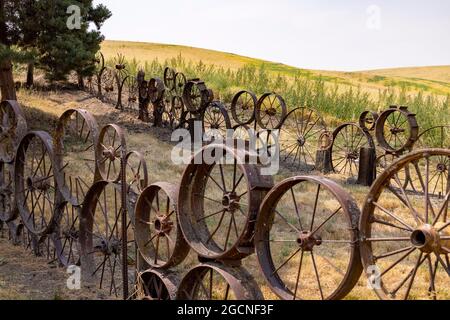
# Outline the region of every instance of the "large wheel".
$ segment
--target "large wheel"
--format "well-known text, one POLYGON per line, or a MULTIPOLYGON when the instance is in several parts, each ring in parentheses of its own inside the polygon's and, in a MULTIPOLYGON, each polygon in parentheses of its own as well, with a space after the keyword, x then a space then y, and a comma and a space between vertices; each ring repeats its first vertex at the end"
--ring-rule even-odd
POLYGON ((14 177, 15 185, 15 196, 17 207, 24 225, 33 234, 37 236, 43 236, 50 233, 56 222, 54 212, 56 199, 57 185, 55 176, 62 173, 55 170, 55 158, 51 136, 47 132, 38 131, 28 133, 21 141, 18 148, 14 166, 15 173, 14 177))
POLYGON ((286 104, 284 100, 280 95, 273 93, 266 93, 262 95, 257 103, 255 113, 256 120, 261 129, 274 130, 280 128, 287 114, 287 109, 286 104))
POLYGON ((258 219, 255 237, 255 243, 260 266, 267 281, 275 294, 284 300, 339 299, 344 298, 352 289, 358 281, 362 271, 358 245, 357 225, 360 213, 357 202, 344 189, 330 180, 320 177, 304 177, 300 176, 287 179, 274 187, 263 201, 258 219))
POLYGON ((126 81, 125 84, 125 98, 125 107, 130 110, 134 111, 138 111, 139 109, 139 85, 136 78, 132 76, 128 76, 126 81))
POLYGON ((192 80, 188 82, 184 87, 182 99, 185 106, 188 111, 195 114, 199 114, 213 99, 212 91, 208 89, 204 82, 199 80, 192 80))
POLYGON ((191 269, 182 280, 180 284, 177 296, 177 300, 264 300, 263 296, 256 282, 250 274, 243 267, 230 267, 216 263, 205 263, 191 269))
POLYGON ((445 149, 428 149, 410 153, 392 164, 386 171, 377 178, 365 201, 360 222, 361 255, 364 267, 376 293, 382 299, 448 299, 450 284, 449 256, 450 252, 450 225, 448 211, 450 195, 450 179, 448 168, 441 167, 442 161, 449 163, 450 151, 445 149), (408 192, 403 186, 398 176, 407 167, 414 168, 414 172, 421 180, 420 187, 414 192, 408 192), (443 184, 445 192, 437 195, 434 187, 443 184))
POLYGON ((58 189, 62 193, 64 200, 69 202, 75 206, 79 206, 83 203, 85 194, 94 181, 96 167, 95 150, 98 141, 99 131, 98 125, 94 117, 88 111, 80 109, 69 109, 62 115, 58 121, 54 139, 55 143, 55 162, 56 170, 62 174, 56 176, 58 179, 58 189))
POLYGON ((231 113, 232 117, 236 124, 241 126, 243 125, 247 125, 251 123, 255 120, 255 109, 258 102, 256 95, 252 92, 243 90, 237 93, 233 98, 231 105, 231 113))
POLYGON ((174 95, 181 98, 183 93, 184 87, 186 85, 187 81, 185 75, 182 73, 178 72, 175 76, 175 81, 174 86, 175 84, 174 91, 174 95))
POLYGON ((315 167, 316 159, 316 153, 320 146, 320 136, 326 129, 326 125, 322 118, 315 110, 301 107, 294 110, 288 114, 281 127, 280 138, 280 151, 282 160, 292 164, 298 168, 302 168, 311 170, 315 167))
POLYGON ((260 204, 265 194, 273 186, 272 177, 261 175, 260 166, 249 163, 246 159, 250 156, 246 151, 227 148, 223 145, 210 144, 195 155, 183 174, 178 201, 178 210, 180 226, 187 241, 193 250, 203 257, 211 259, 241 259, 253 253, 253 239, 254 227, 260 204), (202 164, 198 163, 198 159, 203 159, 202 164))
POLYGON ((186 242, 179 227, 177 215, 178 186, 163 182, 159 182, 152 185, 143 191, 138 200, 136 208, 136 241, 140 253, 143 258, 151 267, 168 269, 181 263, 186 257, 189 251, 189 247, 186 242))
POLYGON ((175 84, 176 72, 173 68, 167 67, 166 67, 164 71, 164 84, 166 88, 168 91, 172 91, 175 87, 175 84))
POLYGON ((361 148, 375 148, 371 135, 356 124, 352 123, 345 123, 338 127, 333 133, 333 143, 331 147, 332 160, 332 164, 334 172, 349 177, 357 177, 359 172, 359 168, 360 152, 361 148))

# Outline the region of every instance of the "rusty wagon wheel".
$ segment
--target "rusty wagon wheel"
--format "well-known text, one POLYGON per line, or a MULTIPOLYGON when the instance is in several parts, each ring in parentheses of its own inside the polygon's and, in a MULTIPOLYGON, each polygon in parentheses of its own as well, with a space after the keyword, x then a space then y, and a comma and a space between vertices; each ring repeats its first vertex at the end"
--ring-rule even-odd
POLYGON ((27 122, 19 104, 15 101, 2 101, 0 104, 0 161, 10 163, 14 161, 17 146, 23 137, 27 132, 27 122))
POLYGON ((263 296, 256 282, 250 274, 242 267, 233 267, 211 262, 202 264, 191 269, 181 281, 178 291, 177 300, 264 300, 263 296))
POLYGON ((123 263, 124 247, 127 251, 127 255, 134 252, 134 241, 124 243, 122 228, 126 228, 128 238, 132 239, 133 235, 132 225, 128 222, 126 226, 122 225, 123 204, 121 200, 121 186, 105 181, 100 181, 95 183, 87 193, 85 202, 81 212, 80 235, 80 247, 83 282, 95 284, 100 289, 112 296, 119 297, 123 295, 123 288, 125 281, 130 285, 134 283, 133 276, 134 259, 128 259, 127 272, 125 274, 125 267, 123 263))
POLYGON ((177 215, 178 187, 169 183, 163 182, 158 182, 150 186, 142 193, 137 202, 135 219, 136 223, 135 228, 135 235, 137 246, 142 257, 151 267, 167 269, 175 266, 181 263, 186 257, 189 251, 189 247, 184 238, 179 226, 177 215))
POLYGON ((241 126, 243 125, 247 125, 251 123, 255 120, 255 111, 258 100, 256 96, 253 92, 244 90, 238 92, 233 98, 231 105, 231 113, 232 117, 236 124, 241 126))
POLYGON ((112 103, 112 104, 116 105, 118 97, 118 82, 119 84, 118 76, 115 70, 106 66, 101 75, 101 97, 104 102, 112 103))
POLYGON ((209 90, 203 81, 197 79, 188 81, 184 87, 183 93, 182 97, 184 105, 189 112, 196 114, 200 113, 213 99, 213 94, 211 90, 209 90))
POLYGON ((185 86, 187 82, 186 77, 183 73, 179 72, 177 72, 175 76, 174 85, 174 95, 181 98, 183 93, 184 87, 185 86))
POLYGON ((162 100, 164 95, 165 90, 164 83, 161 79, 157 78, 153 78, 149 80, 148 85, 148 95, 152 103, 156 103, 162 100))
POLYGON ((345 123, 336 128, 333 134, 333 142, 331 148, 332 166, 335 173, 342 174, 346 176, 353 177, 357 176, 359 171, 359 166, 360 152, 361 148, 374 148, 375 146, 372 138, 369 133, 365 131, 355 123, 345 123))
POLYGON ((43 236, 51 231, 55 223, 55 217, 54 213, 57 188, 57 176, 63 174, 55 170, 55 157, 53 146, 52 138, 48 133, 41 131, 34 131, 29 133, 23 138, 18 147, 14 167, 15 196, 17 207, 24 225, 32 233, 38 236, 43 236))
POLYGON ((290 112, 285 119, 281 127, 280 138, 280 151, 282 160, 291 163, 297 167, 302 167, 310 169, 314 169, 316 161, 316 153, 320 146, 320 136, 326 129, 325 122, 318 112, 310 108, 300 107, 290 112))
POLYGON ((284 100, 280 95, 273 93, 264 93, 260 98, 257 103, 255 113, 256 120, 259 126, 263 129, 271 130, 275 130, 280 128, 287 114, 287 109, 286 104, 284 100))
POLYGON ((144 158, 143 154, 137 151, 132 151, 127 154, 126 159, 126 180, 128 193, 132 192, 137 195, 141 194, 148 184, 148 172, 147 165, 144 158))
POLYGON ((286 300, 337 299, 344 298, 356 284, 362 272, 358 243, 357 225, 360 213, 358 205, 348 192, 334 182, 323 177, 305 176, 299 176, 287 179, 274 187, 268 194, 262 203, 255 235, 255 244, 260 266, 266 279, 274 293, 279 297, 286 300))
POLYGON ((94 117, 88 111, 81 109, 70 109, 65 111, 58 121, 54 138, 55 160, 55 169, 62 174, 56 176, 59 190, 62 194, 65 200, 76 206, 81 205, 84 200, 84 196, 94 181, 96 167, 95 150, 98 141, 99 131, 98 125, 94 117))
POLYGON ((203 257, 213 259, 239 260, 253 253, 253 236, 255 221, 258 213, 259 205, 265 194, 273 185, 272 177, 261 175, 260 166, 255 164, 249 164, 250 154, 244 150, 232 149, 220 144, 209 144, 195 155, 183 174, 178 201, 178 214, 180 226, 187 241, 193 250, 203 257))
POLYGON ((450 253, 450 225, 448 213, 450 194, 450 182, 448 170, 440 176, 433 173, 436 169, 444 169, 439 167, 443 160, 448 162, 450 158, 450 151, 445 149, 428 149, 413 152, 401 158, 397 161, 377 179, 368 194, 364 204, 359 227, 361 241, 360 245, 363 265, 375 291, 381 299, 448 299, 448 290, 450 283, 449 257, 450 253), (408 165, 415 168, 415 173, 421 177, 421 191, 413 193, 407 192, 402 186, 397 175, 408 165), (434 185, 443 181, 446 193, 442 196, 436 195, 433 191, 434 185), (391 185, 396 185, 397 189, 390 188, 391 185))
POLYGON ((164 71, 164 84, 168 91, 172 91, 175 87, 175 82, 176 72, 177 71, 172 68, 168 67, 166 67, 164 71))
POLYGON ((132 76, 128 76, 126 80, 126 88, 125 92, 126 102, 126 107, 127 109, 135 111, 139 109, 139 85, 136 78, 132 76))
POLYGON ((96 157, 97 169, 101 179, 111 182, 116 182, 120 180, 121 168, 121 160, 126 154, 126 147, 125 134, 122 128, 114 124, 107 125, 101 130, 96 148, 96 157))
POLYGON ((365 111, 360 115, 359 120, 359 125, 363 130, 372 131, 375 129, 376 121, 378 120, 379 116, 377 112, 373 111, 365 111))
POLYGON ((378 142, 381 148, 388 152, 400 154, 406 151, 410 151, 417 140, 419 132, 418 133, 419 128, 416 119, 416 115, 408 111, 407 107, 400 107, 392 106, 381 114, 376 122, 375 133, 378 142))
POLYGON ((450 148, 450 125, 443 125, 441 126, 436 126, 426 130, 420 134, 417 141, 414 146, 415 149, 436 148, 450 148))
POLYGON ((14 186, 13 165, 2 161, 0 161, 0 222, 7 223, 16 219, 19 215, 16 209, 14 194, 14 186))
POLYGON ((137 275, 136 287, 134 297, 137 300, 175 300, 180 280, 177 275, 173 272, 153 269, 151 269, 141 272, 137 275))
POLYGON ((172 100, 171 106, 171 110, 172 118, 171 127, 173 130, 178 129, 183 120, 183 116, 185 112, 185 110, 183 102, 181 97, 179 96, 174 96, 172 100))
POLYGON ((222 103, 218 101, 214 101, 205 108, 202 114, 202 128, 205 141, 211 141, 215 139, 219 139, 223 140, 227 138, 227 130, 231 129, 231 123, 226 107, 222 103))

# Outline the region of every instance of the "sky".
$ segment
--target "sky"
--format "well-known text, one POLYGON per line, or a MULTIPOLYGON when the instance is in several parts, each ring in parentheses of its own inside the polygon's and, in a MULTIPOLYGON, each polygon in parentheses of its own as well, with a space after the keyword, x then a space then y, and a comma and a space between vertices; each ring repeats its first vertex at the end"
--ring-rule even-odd
POLYGON ((338 1, 322 0, 130 0, 94 0, 95 4, 103 3, 114 13, 101 30, 108 40, 124 40, 184 45, 221 51, 282 63, 302 68, 326 70, 352 71, 396 67, 450 65, 450 1, 442 0, 344 0, 338 1))

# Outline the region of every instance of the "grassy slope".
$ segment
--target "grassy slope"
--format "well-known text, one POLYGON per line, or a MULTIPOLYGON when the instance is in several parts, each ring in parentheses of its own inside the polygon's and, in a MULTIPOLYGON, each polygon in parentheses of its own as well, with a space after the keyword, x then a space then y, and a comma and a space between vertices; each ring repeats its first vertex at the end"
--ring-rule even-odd
POLYGON ((105 41, 102 46, 102 51, 108 59, 113 58, 117 53, 121 53, 130 59, 134 58, 139 61, 150 61, 157 58, 161 61, 175 57, 181 54, 186 60, 201 61, 205 63, 232 69, 236 69, 249 64, 259 66, 264 64, 266 69, 278 74, 293 76, 299 73, 313 78, 322 76, 327 82, 345 85, 361 86, 365 91, 375 92, 388 86, 398 86, 405 85, 413 92, 417 90, 423 90, 432 93, 443 95, 450 94, 450 66, 395 69, 354 72, 347 72, 312 70, 301 69, 278 63, 255 59, 234 54, 204 49, 183 46, 151 43, 116 41, 105 41))

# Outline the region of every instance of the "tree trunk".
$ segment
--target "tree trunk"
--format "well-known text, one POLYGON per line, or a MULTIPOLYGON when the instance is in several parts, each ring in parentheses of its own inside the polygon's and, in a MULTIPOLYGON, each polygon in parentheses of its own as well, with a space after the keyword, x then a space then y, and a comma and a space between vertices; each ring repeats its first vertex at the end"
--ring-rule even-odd
POLYGON ((29 88, 33 87, 34 83, 34 62, 30 62, 28 65, 27 72, 26 87, 29 88))
POLYGON ((15 85, 13 78, 12 68, 12 64, 10 60, 3 60, 0 64, 0 77, 1 97, 2 101, 7 100, 17 100, 15 85))
POLYGON ((83 90, 85 88, 83 76, 79 73, 77 73, 78 81, 78 88, 83 90))

